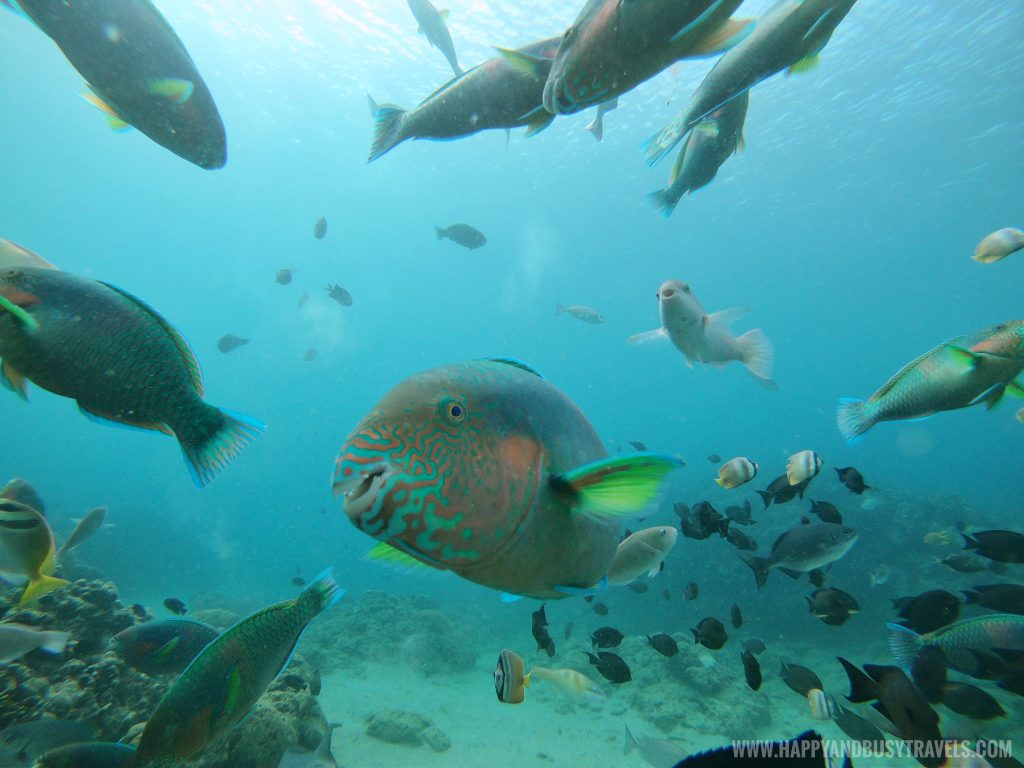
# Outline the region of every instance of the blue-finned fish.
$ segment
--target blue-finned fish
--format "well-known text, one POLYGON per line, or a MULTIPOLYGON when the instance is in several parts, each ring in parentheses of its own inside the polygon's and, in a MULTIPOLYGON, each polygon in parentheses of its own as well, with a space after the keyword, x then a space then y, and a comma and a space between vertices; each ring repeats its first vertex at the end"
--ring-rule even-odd
POLYGON ((26 399, 28 380, 51 392, 76 400, 82 413, 95 420, 160 432, 177 437, 194 482, 202 487, 265 428, 260 422, 247 416, 218 409, 203 401, 203 383, 198 363, 183 337, 156 311, 132 295, 112 285, 62 271, 28 267, 0 271, 0 353, 4 384, 26 399))
POLYGON ((955 410, 982 403, 989 409, 995 406, 1007 391, 1016 397, 1024 397, 1024 384, 1014 380, 1024 369, 1024 320, 1015 320, 989 327, 969 335, 955 338, 940 345, 905 365, 866 401, 842 399, 838 408, 837 423, 840 431, 849 444, 857 442, 863 434, 880 421, 922 419, 943 411, 955 410))
POLYGON ((897 665, 906 669, 910 669, 916 656, 924 647, 938 647, 943 651, 950 666, 967 674, 972 674, 978 670, 985 657, 991 657, 998 662, 1004 659, 1003 654, 1010 654, 1018 659, 1024 652, 1024 616, 1013 614, 987 614, 958 621, 921 635, 902 625, 893 623, 887 624, 889 646, 897 665))
POLYGON ((644 149, 649 165, 658 162, 683 138, 706 117, 772 75, 787 68, 792 72, 804 71, 814 67, 821 51, 827 44, 836 28, 849 12, 856 0, 779 0, 757 21, 752 33, 726 52, 702 81, 687 106, 666 126, 645 143, 644 149))
POLYGON ((502 55, 492 58, 456 77, 441 87, 410 111, 391 104, 379 105, 371 100, 371 112, 374 118, 374 135, 368 161, 373 161, 407 139, 453 140, 491 129, 510 129, 526 126, 529 137, 549 126, 554 116, 543 109, 542 98, 544 79, 558 46, 559 38, 550 38, 536 42, 514 51, 499 49, 502 55))
POLYGON ((419 26, 418 32, 424 34, 431 46, 440 50, 447 60, 456 76, 462 75, 463 71, 459 64, 450 32, 447 26, 447 21, 450 15, 448 10, 437 10, 429 0, 407 0, 408 5, 419 26))
POLYGON ((134 625, 116 634, 111 643, 113 650, 132 667, 149 675, 181 673, 200 652, 218 636, 219 632, 210 625, 189 618, 175 618, 134 625))
POLYGON ((619 516, 638 513, 657 497, 666 475, 681 464, 676 459, 648 452, 610 458, 593 427, 574 403, 526 364, 502 358, 449 365, 413 375, 396 386, 366 416, 341 447, 332 477, 335 494, 344 493, 344 512, 357 527, 380 541, 372 554, 379 559, 426 564, 512 595, 554 599, 601 587, 619 543, 619 516))
POLYGON ((25 606, 47 593, 65 586, 70 582, 53 576, 56 563, 56 553, 53 533, 43 515, 25 504, 6 498, 0 500, 0 569, 8 580, 27 580, 27 584, 19 600, 19 606, 25 606))
POLYGON ((741 4, 740 0, 645 0, 641 2, 623 2, 619 0, 589 0, 563 35, 544 87, 543 107, 552 114, 571 114, 616 98, 657 74, 681 58, 712 55, 734 45, 751 31, 752 21, 730 20, 730 16, 741 4))
POLYGON ((670 176, 668 186, 649 195, 650 202, 667 219, 674 211, 680 199, 711 183, 723 163, 733 154, 744 147, 743 130, 749 99, 747 91, 707 116, 695 130, 691 132, 677 157, 670 176))
POLYGON ((226 163, 226 132, 211 94, 181 40, 150 0, 89 0, 81 2, 54 2, 50 0, 0 0, 25 16, 54 41, 90 87, 84 98, 105 114, 112 129, 122 130, 132 125, 155 142, 202 168, 217 169, 226 163))
POLYGON ((149 719, 139 741, 135 768, 173 765, 192 757, 221 737, 244 717, 289 661, 303 632, 311 620, 342 597, 344 592, 326 571, 295 598, 266 607, 235 624, 204 648, 168 690, 149 719))

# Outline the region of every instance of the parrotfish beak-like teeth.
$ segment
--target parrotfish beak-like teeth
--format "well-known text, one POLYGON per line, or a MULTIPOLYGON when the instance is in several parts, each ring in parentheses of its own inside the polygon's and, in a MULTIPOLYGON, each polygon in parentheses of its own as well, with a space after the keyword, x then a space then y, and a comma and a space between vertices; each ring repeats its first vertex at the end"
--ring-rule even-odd
MULTIPOLYGON (((354 485, 346 491, 343 505, 343 509, 350 518, 357 518, 372 508, 380 491, 389 477, 395 473, 395 468, 387 462, 381 462, 361 472, 354 485)), ((335 493, 339 492, 339 486, 335 484, 335 493)))

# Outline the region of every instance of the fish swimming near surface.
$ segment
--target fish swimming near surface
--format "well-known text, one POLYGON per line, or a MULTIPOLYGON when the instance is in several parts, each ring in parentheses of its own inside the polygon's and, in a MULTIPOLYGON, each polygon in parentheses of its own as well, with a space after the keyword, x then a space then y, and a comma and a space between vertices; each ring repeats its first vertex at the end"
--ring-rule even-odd
POLYGON ((613 99, 631 90, 681 58, 713 55, 733 45, 751 31, 752 21, 734 20, 729 18, 741 3, 737 0, 652 0, 640 3, 624 3, 619 0, 588 0, 563 36, 544 85, 543 106, 551 114, 572 114, 613 99))
POLYGON ((840 482, 844 485, 853 493, 860 495, 872 487, 867 485, 861 472, 853 467, 847 467, 843 468, 835 468, 840 482))
POLYGON ((82 3, 55 3, 44 0, 12 0, 6 4, 22 13, 56 43, 68 60, 83 77, 91 90, 83 97, 106 115, 111 128, 117 131, 132 126, 164 148, 204 169, 223 168, 227 159, 225 129, 210 92, 181 40, 150 0, 94 0, 82 3))
POLYGON ((594 308, 582 305, 576 305, 566 306, 557 302, 555 312, 555 316, 557 317, 563 314, 568 314, 584 322, 592 324, 601 324, 605 322, 604 316, 594 308))
POLYGON ((380 541, 372 557, 447 569, 468 580, 512 594, 551 600, 600 589, 619 545, 619 517, 638 514, 659 496, 663 480, 680 465, 676 459, 648 452, 608 457, 604 445, 584 415, 565 395, 524 364, 509 360, 481 360, 427 370, 402 381, 358 424, 340 450, 333 475, 334 494, 345 493, 343 509, 354 525, 380 541))
POLYGON ((329 298, 344 306, 352 306, 353 302, 351 295, 347 290, 336 284, 328 284, 325 290, 329 298))
POLYGON ((288 663, 303 632, 311 620, 342 597, 344 592, 326 571, 295 598, 263 608, 232 626, 205 647, 167 691, 150 717, 139 740, 135 768, 173 764, 188 759, 215 741, 246 716, 274 679, 288 663))
POLYGON ((646 636, 650 646, 663 656, 670 657, 675 656, 678 652, 678 644, 672 636, 664 633, 660 633, 654 635, 646 636))
POLYGON ((218 409, 203 401, 203 384, 199 366, 183 337, 157 312, 130 294, 108 284, 60 271, 25 268, 0 271, 0 355, 3 359, 3 379, 12 390, 27 398, 26 379, 49 391, 76 400, 82 413, 94 420, 161 432, 177 437, 193 480, 200 488, 264 430, 264 424, 247 416, 218 409))
POLYGON ((964 549, 974 551, 980 556, 1001 563, 1024 563, 1024 533, 1008 530, 988 530, 975 532, 971 534, 961 534, 965 541, 964 549))
POLYGON ((802 499, 809 484, 809 480, 795 485, 790 485, 788 476, 784 474, 774 479, 764 491, 757 491, 758 495, 763 499, 765 509, 772 504, 783 504, 798 498, 802 499))
POLYGON ((756 583, 760 589, 766 582, 769 569, 776 568, 792 578, 797 578, 801 574, 818 570, 842 558, 857 541, 859 534, 848 526, 825 523, 814 523, 797 526, 782 534, 773 545, 769 557, 761 557, 741 551, 738 556, 754 571, 756 583))
POLYGON ((28 506, 9 499, 0 499, 0 564, 5 572, 19 581, 28 580, 18 603, 22 607, 34 602, 38 597, 70 584, 67 580, 53 576, 56 564, 56 551, 53 533, 42 514, 28 506))
POLYGON ((1013 228, 1003 228, 988 235, 981 240, 976 247, 972 257, 977 262, 987 264, 1000 260, 1011 254, 1024 248, 1024 231, 1013 228))
POLYGON ((1024 615, 1024 585, 1018 584, 975 585, 969 590, 964 590, 967 605, 976 605, 1000 612, 1024 615))
POLYGON ((661 568, 664 560, 676 543, 679 531, 672 526, 658 526, 634 532, 619 544, 607 574, 607 582, 609 586, 619 586, 628 584, 645 573, 650 577, 657 575, 661 568))
POLYGON ((752 32, 724 54, 702 81, 687 105, 670 123, 645 142, 644 151, 649 165, 658 162, 704 118, 766 79, 788 67, 792 71, 803 71, 812 67, 838 25, 854 5, 855 0, 779 0, 755 24, 752 32))
POLYGON ((107 507, 97 507, 88 511, 77 524, 71 534, 58 550, 56 554, 57 560, 60 561, 66 553, 76 548, 90 538, 103 526, 107 511, 107 507))
POLYGON ((500 702, 514 704, 522 703, 525 699, 525 688, 528 684, 523 659, 513 651, 504 648, 499 655, 494 672, 494 683, 497 697, 500 702))
POLYGON ((746 682, 749 688, 755 691, 759 690, 763 681, 760 665, 755 655, 749 650, 745 649, 741 654, 741 659, 744 670, 744 674, 746 682))
POLYGON ((51 749, 41 754, 33 765, 33 768, 133 768, 135 763, 136 749, 132 745, 115 742, 100 742, 80 741, 51 749))
POLYGON ((624 660, 616 654, 605 651, 600 651, 596 654, 586 652, 592 664, 597 668, 599 673, 612 683, 620 684, 632 680, 630 669, 624 660))
POLYGON ((624 637, 623 633, 615 628, 611 627, 602 627, 591 634, 591 639, 592 645, 598 648, 607 648, 616 647, 621 644, 624 637))
POLYGON ((712 650, 717 650, 723 647, 727 640, 728 636, 724 626, 721 621, 713 617, 708 617, 701 620, 696 628, 691 629, 696 643, 704 646, 712 650))
POLYGON ((217 341, 217 347, 220 352, 227 354, 242 346, 248 344, 250 340, 231 334, 226 334, 217 341))
POLYGON ((729 325, 748 310, 731 308, 708 315, 688 284, 675 280, 667 280, 661 286, 656 296, 659 302, 662 328, 637 334, 626 340, 632 345, 667 338, 684 356, 688 366, 692 368, 695 362, 721 367, 732 361, 739 361, 758 379, 768 386, 775 387, 770 377, 775 354, 771 343, 761 329, 753 329, 737 337, 729 329, 729 325))
POLYGON ((276 768, 337 768, 337 763, 332 753, 331 744, 334 730, 341 725, 337 723, 329 723, 317 747, 313 750, 309 751, 293 746, 286 750, 276 768))
POLYGON ((757 476, 759 465, 746 457, 737 457, 727 462, 720 467, 718 476, 714 481, 724 489, 734 489, 752 480, 757 476))
POLYGON ((428 0, 407 0, 408 5, 419 26, 417 31, 425 36, 430 45, 438 49, 444 55, 456 76, 462 75, 463 71, 458 62, 456 53, 450 32, 447 26, 449 11, 445 10, 440 11, 428 0))
POLYGON ((812 689, 822 689, 823 685, 818 675, 808 668, 795 664, 782 662, 780 675, 787 686, 799 695, 806 697, 812 689))
POLYGON ((647 763, 655 768, 673 768, 684 758, 689 754, 679 743, 670 739, 655 738, 647 736, 635 737, 630 730, 627 723, 625 730, 623 754, 627 755, 634 751, 638 751, 641 756, 647 763))
POLYGON ((448 239, 457 244, 471 250, 477 249, 484 246, 488 242, 483 233, 470 225, 458 223, 445 228, 435 226, 436 240, 448 239))
POLYGON ((555 116, 545 110, 542 103, 543 86, 560 39, 556 37, 538 41, 515 50, 499 49, 500 55, 490 59, 451 80, 409 111, 391 104, 371 105, 374 116, 374 133, 368 162, 374 161, 407 139, 450 140, 465 137, 485 130, 527 127, 527 136, 532 136, 549 126, 555 116))
POLYGON ((787 478, 790 485, 795 486, 807 483, 819 474, 823 464, 821 458, 814 451, 804 450, 790 456, 787 463, 787 478))
POLYGON ((12 622, 0 622, 0 666, 5 665, 17 659, 34 650, 39 650, 52 655, 63 653, 68 642, 71 638, 71 634, 67 632, 41 630, 35 627, 25 625, 12 622))
POLYGON ((321 217, 314 223, 313 233, 315 238, 319 240, 323 239, 326 235, 328 227, 327 221, 325 217, 321 217))
POLYGON ((933 646, 940 648, 951 667, 966 674, 975 675, 983 666, 986 657, 992 657, 992 661, 1004 661, 1008 658, 1020 658, 1024 653, 1024 616, 1013 614, 987 614, 967 619, 921 634, 899 624, 887 624, 889 646, 896 664, 903 668, 910 668, 921 649, 933 646))
POLYGON ((127 664, 148 675, 180 674, 196 656, 220 634, 215 628, 202 622, 185 618, 175 618, 138 624, 121 631, 112 638, 111 647, 127 664))
POLYGON ((0 237, 0 269, 28 267, 35 267, 53 269, 58 269, 55 265, 31 251, 9 240, 0 237))
POLYGON ((748 92, 745 92, 705 117, 688 136, 674 163, 667 187, 648 194, 648 199, 654 208, 666 218, 670 217, 681 199, 687 194, 691 194, 708 185, 713 181, 722 165, 734 154, 744 148, 743 130, 749 102, 748 92))
POLYGON ((958 618, 962 604, 960 599, 954 594, 945 590, 929 590, 919 595, 904 597, 893 600, 894 607, 898 609, 898 616, 902 619, 905 626, 919 633, 931 632, 954 621, 958 618))
POLYGON ((163 601, 164 606, 171 612, 180 616, 187 613, 187 608, 184 602, 177 598, 168 598, 163 601))
POLYGON ((838 429, 851 446, 877 423, 883 421, 923 419, 943 411, 956 410, 984 403, 987 409, 994 407, 1007 391, 1018 397, 1024 396, 1024 385, 1014 380, 1024 371, 1024 320, 1013 320, 947 341, 905 365, 866 401, 847 398, 840 401, 837 413, 838 429))

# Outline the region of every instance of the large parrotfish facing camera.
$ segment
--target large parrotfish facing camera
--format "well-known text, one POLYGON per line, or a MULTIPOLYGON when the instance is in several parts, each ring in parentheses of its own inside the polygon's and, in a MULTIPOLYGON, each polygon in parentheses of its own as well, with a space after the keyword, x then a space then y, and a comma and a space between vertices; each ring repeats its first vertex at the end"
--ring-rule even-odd
POLYGON ((357 527, 380 541, 370 556, 398 562, 419 562, 509 594, 552 600, 591 590, 603 582, 619 544, 619 516, 636 514, 654 500, 666 475, 681 464, 679 460, 649 452, 609 458, 593 427, 573 402, 529 367, 513 360, 479 360, 432 369, 409 377, 389 392, 357 426, 340 450, 333 476, 334 493, 344 493, 344 511, 357 527))

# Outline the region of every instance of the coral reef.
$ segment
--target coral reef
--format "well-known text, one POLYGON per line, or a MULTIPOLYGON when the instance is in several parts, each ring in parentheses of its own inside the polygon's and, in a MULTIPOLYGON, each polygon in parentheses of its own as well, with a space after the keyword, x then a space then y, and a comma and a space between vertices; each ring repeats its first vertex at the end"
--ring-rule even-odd
POLYGON ((431 721, 414 712, 389 709, 383 709, 370 717, 366 729, 368 735, 378 740, 393 744, 402 744, 417 746, 425 743, 434 751, 443 752, 451 746, 450 738, 440 729, 432 724, 431 721))

